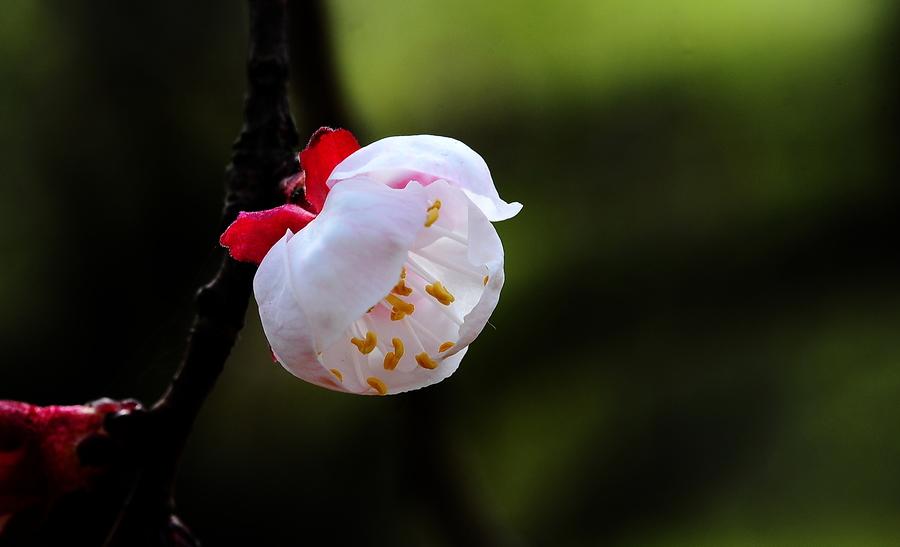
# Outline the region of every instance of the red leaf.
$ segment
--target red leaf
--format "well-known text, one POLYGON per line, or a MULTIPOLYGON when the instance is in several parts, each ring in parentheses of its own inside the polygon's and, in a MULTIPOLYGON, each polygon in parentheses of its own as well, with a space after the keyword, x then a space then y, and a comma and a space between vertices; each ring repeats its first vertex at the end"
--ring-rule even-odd
POLYGON ((345 129, 339 129, 335 130, 327 127, 322 127, 313 134, 307 146, 300 154, 301 167, 305 170, 306 199, 316 212, 321 211, 328 192, 326 181, 336 166, 347 157, 361 147, 351 132, 345 129))
POLYGON ((229 253, 235 260, 259 264, 272 246, 283 237, 288 229, 295 233, 307 225, 316 215, 298 206, 291 204, 288 204, 268 210, 253 212, 240 212, 238 218, 225 230, 220 239, 220 244, 229 249, 229 253))

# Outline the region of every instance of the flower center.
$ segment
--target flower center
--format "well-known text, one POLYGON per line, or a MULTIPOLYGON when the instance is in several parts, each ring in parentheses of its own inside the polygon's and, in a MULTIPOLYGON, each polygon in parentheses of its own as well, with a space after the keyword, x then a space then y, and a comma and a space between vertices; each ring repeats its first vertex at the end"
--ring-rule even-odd
POLYGON ((447 353, 456 346, 464 315, 472 309, 488 281, 487 267, 475 268, 468 261, 469 240, 466 233, 453 228, 453 217, 441 216, 442 200, 436 200, 427 207, 424 225, 429 234, 437 237, 428 239, 429 244, 409 250, 396 283, 386 295, 350 327, 345 339, 353 346, 347 351, 351 354, 330 371, 338 382, 344 382, 348 373, 362 386, 384 396, 395 384, 404 385, 404 374, 419 374, 439 368, 447 353))

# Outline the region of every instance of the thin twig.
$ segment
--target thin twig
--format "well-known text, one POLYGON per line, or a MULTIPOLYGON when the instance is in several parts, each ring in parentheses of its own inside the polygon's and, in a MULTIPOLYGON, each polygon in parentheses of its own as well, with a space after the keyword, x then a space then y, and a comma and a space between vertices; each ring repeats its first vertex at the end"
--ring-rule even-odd
MULTIPOLYGON (((166 526, 171 514, 171 498, 178 461, 195 419, 221 372, 242 327, 251 292, 255 265, 235 262, 223 254, 220 267, 213 279, 197 292, 196 313, 183 360, 168 390, 150 411, 148 453, 138 486, 108 545, 152 545, 155 535, 166 526)), ((248 87, 244 108, 244 124, 225 175, 225 203, 221 225, 223 229, 234 220, 240 210, 258 210, 272 207, 283 201, 278 188, 279 181, 297 168, 294 159, 298 138, 290 113, 287 99, 288 53, 285 28, 286 0, 249 0, 250 40, 248 63, 248 87)))

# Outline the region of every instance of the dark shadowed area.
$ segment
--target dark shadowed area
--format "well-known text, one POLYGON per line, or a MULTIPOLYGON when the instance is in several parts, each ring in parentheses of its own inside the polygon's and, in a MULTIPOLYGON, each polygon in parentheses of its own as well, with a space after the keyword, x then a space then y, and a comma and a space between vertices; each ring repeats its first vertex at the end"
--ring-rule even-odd
MULTIPOLYGON (((254 307, 237 348, 197 424, 184 459, 178 492, 179 513, 207 546, 337 544, 382 546, 887 545, 900 536, 900 192, 897 181, 900 14, 891 0, 568 1, 540 2, 330 1, 314 21, 291 17, 294 114, 303 141, 318 125, 347 125, 364 144, 388 135, 426 133, 457 137, 484 155, 503 198, 526 205, 519 217, 496 225, 505 245, 507 282, 497 311, 453 378, 421 392, 386 398, 340 395, 300 382, 271 361, 254 307)), ((221 208, 223 169, 240 126, 247 36, 244 1, 10 0, 0 17, 0 399, 76 404, 103 396, 156 399, 179 362, 197 285, 210 276, 221 208)))

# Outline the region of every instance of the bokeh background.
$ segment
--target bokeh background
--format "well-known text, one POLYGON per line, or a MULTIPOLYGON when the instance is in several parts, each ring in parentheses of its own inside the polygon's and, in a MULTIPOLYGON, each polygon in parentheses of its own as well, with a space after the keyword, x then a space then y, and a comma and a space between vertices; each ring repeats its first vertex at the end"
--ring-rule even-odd
MULTIPOLYGON (((365 142, 392 134, 431 133, 458 137, 485 156, 503 197, 526 204, 521 216, 497 226, 507 250, 507 283, 499 308, 456 376, 421 393, 387 398, 350 397, 305 385, 271 362, 254 310, 235 352, 190 441, 179 484, 179 512, 208 546, 334 544, 410 546, 779 545, 900 545, 900 206, 897 178, 900 17, 892 0, 564 0, 560 2, 335 0, 315 19, 294 17, 294 108, 302 139, 321 123, 345 123, 365 142)), ((0 398, 70 404, 104 396, 153 398, 162 391, 180 356, 194 288, 208 276, 215 255, 223 169, 240 125, 247 33, 244 1, 6 0, 0 20, 0 398)))

